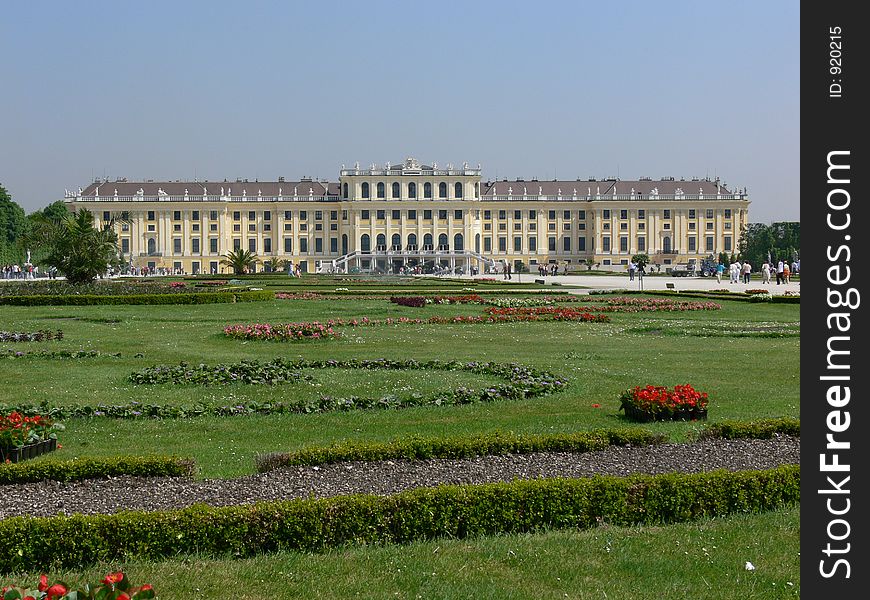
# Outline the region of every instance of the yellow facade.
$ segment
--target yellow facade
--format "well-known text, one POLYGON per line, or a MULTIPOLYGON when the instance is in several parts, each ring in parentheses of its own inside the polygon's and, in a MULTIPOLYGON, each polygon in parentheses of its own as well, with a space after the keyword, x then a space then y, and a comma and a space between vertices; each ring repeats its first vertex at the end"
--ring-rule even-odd
POLYGON ((98 181, 65 197, 71 209, 88 208, 99 221, 121 213, 129 220, 117 226, 123 258, 135 267, 150 267, 194 273, 227 272, 220 262, 225 253, 238 248, 252 250, 262 262, 289 260, 311 273, 316 270, 391 270, 418 265, 428 270, 435 266, 463 270, 486 268, 505 261, 517 267, 551 263, 578 265, 590 260, 600 268, 622 270, 634 253, 645 252, 661 267, 724 252, 736 252, 741 229, 748 221, 749 200, 745 191, 730 191, 717 180, 662 180, 483 181, 480 168, 428 165, 409 159, 402 164, 342 169, 337 183, 313 180, 265 182, 158 182, 98 181))

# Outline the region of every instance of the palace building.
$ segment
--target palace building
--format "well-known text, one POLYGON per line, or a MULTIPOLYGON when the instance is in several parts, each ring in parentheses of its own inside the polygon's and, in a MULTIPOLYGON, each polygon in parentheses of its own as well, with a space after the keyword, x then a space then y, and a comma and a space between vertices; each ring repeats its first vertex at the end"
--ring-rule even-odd
POLYGON ((718 179, 662 179, 483 180, 481 167, 424 165, 409 157, 402 164, 341 169, 337 182, 303 178, 298 181, 156 181, 99 180, 64 197, 71 210, 88 209, 103 223, 120 214, 124 219, 116 224, 122 258, 133 266, 170 269, 190 273, 220 273, 226 270, 219 261, 231 250, 245 249, 257 254, 262 269, 288 259, 305 271, 396 272, 403 267, 421 267, 427 272, 436 267, 480 273, 496 264, 511 263, 515 270, 543 263, 595 264, 602 269, 624 269, 633 254, 646 252, 661 267, 724 252, 736 252, 741 230, 748 222, 749 199, 745 190, 730 190, 718 179))

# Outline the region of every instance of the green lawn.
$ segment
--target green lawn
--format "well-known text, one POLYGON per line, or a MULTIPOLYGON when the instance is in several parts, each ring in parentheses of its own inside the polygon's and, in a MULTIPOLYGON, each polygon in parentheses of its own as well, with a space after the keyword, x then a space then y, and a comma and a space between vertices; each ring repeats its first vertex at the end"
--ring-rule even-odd
MULTIPOLYGON (((91 350, 122 355, 80 359, 0 358, 3 370, 0 404, 122 404, 131 400, 164 404, 223 404, 296 398, 319 394, 373 396, 498 383, 496 378, 458 372, 354 372, 338 369, 310 370, 315 382, 268 386, 226 386, 132 385, 129 373, 156 364, 235 362, 244 359, 268 360, 279 356, 312 359, 362 358, 465 360, 525 363, 569 378, 569 387, 554 395, 524 400, 462 406, 308 414, 167 420, 69 419, 61 436, 62 449, 35 461, 124 454, 175 454, 196 459, 200 477, 231 477, 253 472, 256 454, 292 450, 344 439, 382 441, 408 434, 440 436, 490 432, 551 433, 630 425, 617 413, 619 393, 633 385, 689 383, 710 395, 709 420, 799 417, 799 305, 719 301, 722 311, 611 313, 611 323, 548 322, 470 325, 403 325, 340 329, 340 340, 294 343, 230 340, 220 333, 224 325, 242 323, 481 314, 485 307, 472 305, 398 307, 382 296, 363 299, 298 300, 189 306, 5 307, 0 311, 0 330, 63 329, 63 341, 0 344, 0 351, 91 350)), ((165 563, 128 565, 133 581, 151 581, 165 597, 214 597, 230 581, 239 598, 295 597, 444 598, 640 598, 764 598, 799 597, 797 508, 774 513, 660 528, 614 529, 422 543, 400 548, 353 548, 320 556, 281 555, 241 561, 185 557, 165 563), (746 559, 760 567, 754 573, 742 570, 746 559)), ((697 427, 692 422, 641 425, 681 440, 697 427)), ((452 287, 437 281, 418 285, 424 290, 452 287)), ((324 287, 352 287, 349 283, 316 280, 324 287)))

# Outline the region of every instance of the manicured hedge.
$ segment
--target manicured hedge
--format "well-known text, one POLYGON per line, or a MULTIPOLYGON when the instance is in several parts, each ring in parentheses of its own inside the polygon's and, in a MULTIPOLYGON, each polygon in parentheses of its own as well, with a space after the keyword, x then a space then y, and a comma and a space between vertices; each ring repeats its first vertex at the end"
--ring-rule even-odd
POLYGON ((700 439, 711 438, 737 439, 742 438, 767 439, 780 435, 800 436, 800 419, 784 418, 764 419, 749 422, 731 421, 724 421, 708 424, 697 434, 700 439))
MULTIPOLYGON (((614 290, 590 290, 589 295, 604 295, 617 294, 621 295, 632 294, 654 295, 665 296, 680 296, 689 297, 710 298, 741 301, 747 302, 751 301, 751 296, 736 292, 720 292, 697 290, 687 290, 683 291, 677 290, 638 290, 616 289, 614 290)), ((772 295, 771 303, 783 303, 800 304, 800 295, 772 295)))
POLYGON ((603 523, 619 526, 674 523, 697 518, 766 511, 800 501, 800 468, 795 464, 769 470, 736 472, 716 471, 698 474, 637 475, 629 477, 597 476, 591 478, 514 481, 510 483, 424 488, 386 497, 361 495, 279 502, 220 508, 197 505, 183 510, 159 512, 130 512, 96 516, 14 517, 0 521, 0 573, 46 569, 79 569, 100 561, 157 560, 182 554, 246 557, 281 550, 322 551, 350 544, 404 543, 441 537, 459 538, 564 528, 587 528, 603 523))
POLYGON ((291 453, 271 453, 256 457, 257 471, 263 472, 290 465, 313 465, 347 461, 371 461, 395 459, 409 459, 416 460, 436 458, 456 459, 490 455, 523 454, 538 452, 585 452, 604 449, 612 445, 646 446, 665 442, 667 436, 642 429, 618 429, 543 435, 528 435, 500 432, 470 436, 439 438, 426 438, 418 436, 405 437, 382 443, 346 441, 326 447, 314 447, 291 453))
POLYGON ((0 485, 26 483, 46 480, 61 481, 68 481, 123 476, 152 477, 191 477, 195 471, 195 462, 191 459, 166 456, 155 456, 141 457, 125 456, 109 458, 80 458, 57 462, 47 461, 0 464, 0 485))
POLYGON ((274 299, 274 291, 233 291, 161 294, 101 295, 44 295, 22 296, 0 296, 0 305, 32 306, 55 305, 145 305, 202 304, 262 301, 274 299))

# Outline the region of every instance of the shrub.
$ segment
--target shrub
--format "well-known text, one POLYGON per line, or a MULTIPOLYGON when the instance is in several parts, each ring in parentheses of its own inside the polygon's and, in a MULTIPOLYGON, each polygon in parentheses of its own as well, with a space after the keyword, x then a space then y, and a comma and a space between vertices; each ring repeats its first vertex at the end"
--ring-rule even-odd
POLYGON ((126 456, 110 458, 78 458, 65 461, 45 461, 8 464, 0 464, 0 485, 25 483, 49 480, 62 482, 122 476, 155 477, 190 477, 196 472, 194 459, 165 456, 150 456, 144 457, 126 456))
POLYGON ((405 543, 442 537, 460 538, 561 528, 588 528, 603 522, 613 525, 666 524, 733 513, 765 511, 800 501, 800 466, 788 465, 769 470, 736 472, 715 471, 697 474, 637 475, 629 477, 599 476, 577 479, 521 480, 508 483, 423 488, 385 497, 360 495, 276 502, 219 508, 197 505, 182 510, 158 512, 129 512, 95 516, 13 517, 0 520, 0 573, 35 570, 49 564, 58 569, 78 569, 100 561, 135 560, 156 560, 181 554, 251 556, 272 551, 322 551, 351 543, 364 544, 405 543))
POLYGON ((421 296, 415 296, 403 297, 392 296, 388 299, 392 303, 402 306, 418 308, 425 307, 426 303, 426 299, 421 296))
POLYGON ((79 306, 102 305, 172 305, 226 303, 274 300, 274 293, 270 291, 223 291, 216 292, 110 295, 41 295, 19 296, 0 296, 0 305, 32 306, 55 305, 75 305, 79 306))
POLYGON ((734 439, 746 438, 763 439, 768 439, 777 435, 787 435, 800 437, 800 419, 784 418, 765 419, 748 422, 730 421, 722 421, 706 425, 698 434, 699 439, 717 438, 734 439))

